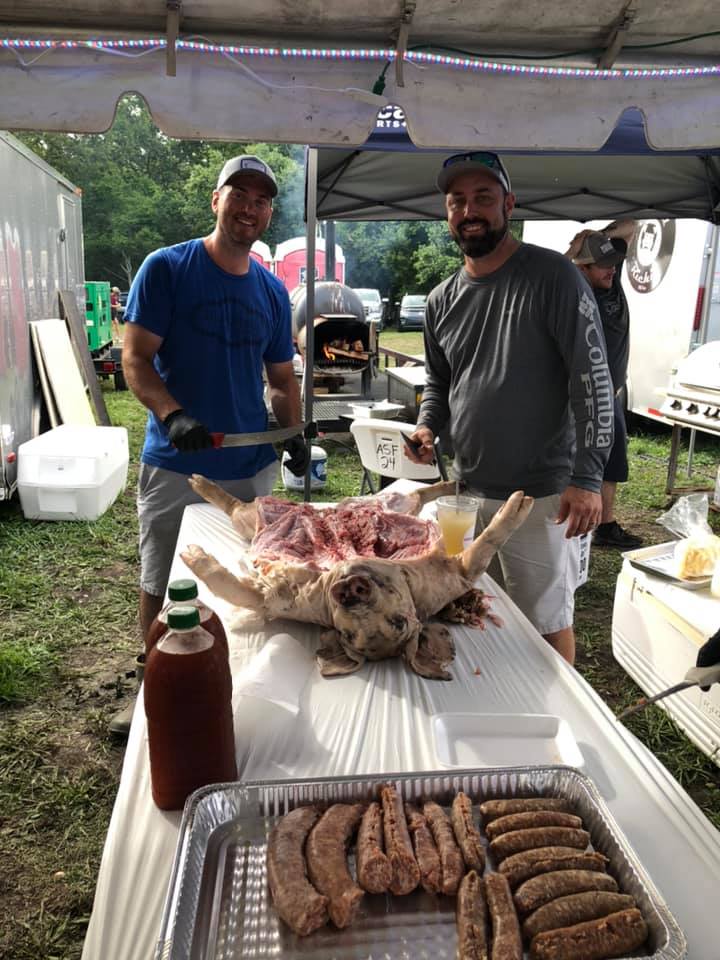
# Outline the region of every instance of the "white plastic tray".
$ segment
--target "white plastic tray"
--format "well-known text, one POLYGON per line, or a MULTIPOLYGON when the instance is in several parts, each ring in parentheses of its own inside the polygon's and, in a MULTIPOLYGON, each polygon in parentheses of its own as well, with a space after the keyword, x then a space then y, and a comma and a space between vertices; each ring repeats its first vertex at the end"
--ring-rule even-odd
POLYGON ((583 767, 584 759, 567 722, 557 716, 534 714, 489 714, 450 713, 435 715, 431 721, 437 759, 442 765, 450 767, 491 767, 524 765, 561 764, 574 767, 583 767))
POLYGON ((710 585, 712 578, 709 576, 689 578, 680 578, 674 575, 674 552, 677 541, 666 542, 626 552, 621 555, 639 569, 668 581, 679 587, 692 590, 702 589, 710 585))

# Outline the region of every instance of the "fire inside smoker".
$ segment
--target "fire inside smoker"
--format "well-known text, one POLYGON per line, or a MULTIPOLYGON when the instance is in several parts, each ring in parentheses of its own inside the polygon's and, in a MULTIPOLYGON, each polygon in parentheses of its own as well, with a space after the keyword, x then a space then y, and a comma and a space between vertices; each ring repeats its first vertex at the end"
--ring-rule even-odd
POLYGON ((350 341, 342 339, 334 339, 322 344, 322 354, 329 361, 334 363, 338 360, 353 360, 367 363, 369 359, 369 354, 361 340, 350 341))

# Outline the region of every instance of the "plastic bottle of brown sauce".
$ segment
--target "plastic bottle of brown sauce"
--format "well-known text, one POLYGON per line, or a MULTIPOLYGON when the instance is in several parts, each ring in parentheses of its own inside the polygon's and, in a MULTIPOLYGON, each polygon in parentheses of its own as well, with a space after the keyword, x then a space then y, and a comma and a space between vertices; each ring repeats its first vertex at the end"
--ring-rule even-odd
POLYGON ((144 699, 148 730, 152 799, 161 810, 181 810, 186 799, 194 790, 209 784, 237 780, 237 772, 232 712, 232 681, 226 652, 212 634, 200 625, 200 611, 195 607, 176 605, 167 613, 168 628, 148 654, 144 676, 144 699))
POLYGON ((171 581, 168 587, 168 602, 152 622, 146 638, 145 649, 146 656, 168 628, 167 617, 169 610, 178 603, 189 606, 195 606, 199 610, 201 626, 210 632, 220 643, 227 655, 228 651, 228 640, 222 622, 219 617, 209 606, 199 599, 196 580, 188 579, 178 579, 171 581))

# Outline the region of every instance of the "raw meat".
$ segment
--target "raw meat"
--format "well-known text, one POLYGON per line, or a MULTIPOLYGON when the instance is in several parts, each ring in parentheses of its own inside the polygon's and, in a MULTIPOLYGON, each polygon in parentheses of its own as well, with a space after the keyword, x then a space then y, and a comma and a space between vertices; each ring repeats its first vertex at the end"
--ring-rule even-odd
MULTIPOLYGON (((402 656, 415 673, 430 679, 452 679, 445 667, 454 659, 454 646, 447 627, 430 620, 455 600, 474 589, 474 580, 486 570, 494 554, 526 517, 534 502, 519 490, 507 500, 481 535, 463 553, 448 558, 432 525, 391 511, 369 500, 353 500, 321 515, 309 505, 289 505, 269 497, 246 505, 204 478, 194 475, 189 481, 196 492, 228 514, 235 529, 246 539, 253 539, 254 568, 247 576, 235 576, 195 544, 180 554, 190 570, 216 594, 232 604, 253 612, 263 622, 284 618, 326 626, 317 656, 323 676, 349 674, 361 668, 365 661, 402 656)), ((416 514, 423 504, 454 487, 446 483, 427 487, 402 499, 416 514)))

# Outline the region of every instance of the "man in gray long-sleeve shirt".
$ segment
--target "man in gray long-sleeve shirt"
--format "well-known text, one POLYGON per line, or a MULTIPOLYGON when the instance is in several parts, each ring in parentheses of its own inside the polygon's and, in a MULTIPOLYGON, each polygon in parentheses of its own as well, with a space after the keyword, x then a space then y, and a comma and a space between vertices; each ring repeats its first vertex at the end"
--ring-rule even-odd
POLYGON ((592 530, 600 520, 602 472, 613 440, 613 393, 606 360, 605 342, 595 300, 583 276, 560 254, 514 240, 507 227, 515 201, 507 172, 498 155, 480 151, 448 158, 438 177, 438 187, 445 193, 449 230, 465 255, 465 266, 429 294, 425 326, 426 384, 414 439, 423 443, 418 458, 426 463, 432 458, 434 437, 448 423, 456 454, 455 469, 471 493, 480 496, 483 523, 514 490, 520 489, 537 499, 530 517, 500 552, 501 577, 509 594, 542 634, 571 664, 574 660, 573 612, 579 550, 578 537, 592 530))

